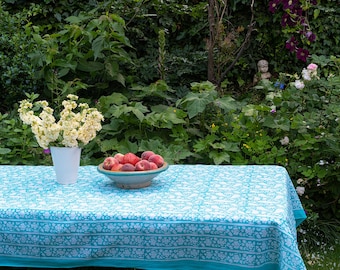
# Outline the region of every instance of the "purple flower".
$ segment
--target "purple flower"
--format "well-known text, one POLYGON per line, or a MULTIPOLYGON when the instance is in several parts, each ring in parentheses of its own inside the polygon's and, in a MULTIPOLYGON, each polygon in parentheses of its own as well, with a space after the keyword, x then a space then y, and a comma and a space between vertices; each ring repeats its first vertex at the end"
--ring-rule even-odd
POLYGON ((305 49, 301 48, 298 48, 296 53, 296 57, 300 60, 304 62, 308 61, 307 60, 308 55, 309 57, 309 51, 305 49))
POLYGON ((302 17, 300 17, 299 20, 300 25, 306 27, 304 29, 308 27, 308 23, 306 22, 306 18, 302 17))
POLYGON ((293 26, 297 25, 296 24, 296 20, 295 22, 292 17, 288 14, 286 13, 282 16, 281 23, 282 27, 293 26))
MULTIPOLYGON (((301 7, 297 6, 291 8, 291 12, 290 13, 294 15, 294 17, 302 17, 303 11, 303 9, 301 7)), ((302 20, 301 18, 299 19, 302 20)))
POLYGON ((298 2, 298 0, 285 0, 281 3, 283 3, 283 9, 287 9, 292 10, 298 2))
POLYGON ((305 34, 305 35, 310 42, 314 42, 316 39, 316 35, 311 31, 307 31, 305 34))
POLYGON ((43 153, 47 155, 51 153, 50 149, 48 148, 49 149, 45 149, 44 148, 43 153))
POLYGON ((277 9, 279 4, 280 4, 281 0, 273 0, 269 2, 269 10, 271 13, 275 13, 277 9))
POLYGON ((284 83, 280 83, 279 89, 280 88, 282 91, 285 87, 285 84, 284 83))
POLYGON ((293 35, 286 43, 285 47, 291 52, 294 52, 296 50, 297 42, 297 41, 293 35))

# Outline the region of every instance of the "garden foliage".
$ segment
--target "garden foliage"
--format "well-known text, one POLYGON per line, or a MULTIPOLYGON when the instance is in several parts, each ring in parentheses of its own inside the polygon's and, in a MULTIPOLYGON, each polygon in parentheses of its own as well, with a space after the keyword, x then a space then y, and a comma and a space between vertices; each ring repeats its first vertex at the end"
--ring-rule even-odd
MULTIPOLYGON (((340 54, 338 40, 339 8, 333 0, 323 1, 305 11, 315 38, 313 43, 307 43, 311 56, 306 59, 306 64, 284 49, 292 32, 282 28, 280 11, 271 14, 268 0, 255 1, 256 27, 242 56, 228 73, 220 88, 207 80, 207 60, 206 41, 209 36, 206 1, 155 1, 130 0, 100 1, 29 1, 9 0, 0 2, 0 13, 3 19, 0 23, 0 88, 2 92, 0 122, 0 164, 51 164, 50 157, 39 148, 28 126, 22 124, 17 115, 17 102, 26 97, 25 93, 39 93, 39 99, 46 99, 57 104, 68 94, 76 94, 101 111, 105 119, 102 130, 82 151, 82 164, 98 164, 107 156, 120 152, 140 152, 151 149, 161 154, 169 163, 240 164, 278 164, 286 167, 299 191, 309 216, 328 220, 340 218, 340 173, 340 135, 339 129, 340 109, 340 54), (257 60, 268 59, 273 78, 254 86, 252 82, 257 60), (318 76, 306 81, 300 71, 312 62, 318 65, 318 76)), ((249 1, 236 0, 230 2, 224 20, 224 38, 237 33, 224 44, 233 47, 242 43, 249 18, 249 1)), ((233 62, 233 50, 222 50, 216 57, 233 62)))

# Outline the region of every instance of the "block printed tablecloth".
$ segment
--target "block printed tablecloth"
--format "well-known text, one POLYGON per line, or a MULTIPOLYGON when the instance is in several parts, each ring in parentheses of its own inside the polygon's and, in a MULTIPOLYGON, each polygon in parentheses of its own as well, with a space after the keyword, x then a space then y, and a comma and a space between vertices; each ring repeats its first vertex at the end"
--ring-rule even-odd
POLYGON ((59 267, 95 266, 132 267, 147 269, 292 269, 297 270, 306 269, 297 247, 296 228, 306 217, 287 171, 281 166, 224 166, 202 165, 171 165, 168 170, 154 179, 150 187, 134 190, 125 190, 117 188, 113 182, 98 172, 95 166, 80 166, 78 181, 73 185, 61 185, 56 182, 53 167, 47 166, 0 166, 0 266, 59 267))

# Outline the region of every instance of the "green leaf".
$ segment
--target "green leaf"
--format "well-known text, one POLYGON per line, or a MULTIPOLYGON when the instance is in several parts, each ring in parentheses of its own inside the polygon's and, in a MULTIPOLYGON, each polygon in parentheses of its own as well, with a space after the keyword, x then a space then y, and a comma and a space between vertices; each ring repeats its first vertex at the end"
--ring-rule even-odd
POLYGON ((37 44, 42 44, 46 41, 38 34, 34 34, 32 35, 34 40, 37 44))
POLYGON ((127 97, 120 93, 117 93, 115 92, 108 96, 102 96, 99 100, 99 106, 101 110, 107 111, 112 105, 113 104, 117 105, 121 105, 124 103, 128 102, 128 101, 127 97))
POLYGON ((87 16, 83 13, 81 13, 77 16, 70 16, 64 20, 71 24, 78 24, 84 21, 89 19, 90 17, 91 16, 87 16))
POLYGON ((229 96, 224 96, 224 97, 216 99, 214 102, 215 105, 220 108, 228 112, 231 111, 239 109, 241 106, 239 102, 238 102, 233 98, 229 96))
POLYGON ((100 147, 102 152, 107 152, 112 150, 115 149, 116 145, 118 145, 118 142, 116 138, 112 138, 114 139, 106 140, 105 140, 100 143, 100 147))
POLYGON ((133 153, 137 153, 138 149, 138 147, 137 143, 134 143, 128 140, 122 140, 124 141, 120 141, 118 146, 117 147, 117 152, 124 153, 132 152, 133 153))
POLYGON ((289 131, 290 129, 290 121, 287 119, 281 118, 283 119, 274 119, 273 117, 269 117, 269 116, 264 119, 263 126, 268 127, 274 129, 280 129, 285 131, 289 131))
POLYGON ((196 152, 203 152, 207 151, 210 147, 215 142, 217 138, 216 135, 212 134, 208 134, 204 139, 200 139, 196 142, 194 146, 193 146, 196 152))
POLYGON ((230 156, 229 154, 225 152, 212 151, 209 153, 209 157, 213 159, 214 163, 214 164, 218 165, 224 163, 230 163, 230 156))
POLYGON ((124 78, 123 74, 119 73, 117 73, 115 77, 116 81, 123 85, 124 87, 125 85, 125 76, 124 78))
POLYGON ((144 119, 144 113, 149 112, 148 108, 143 105, 139 102, 135 102, 137 103, 132 103, 131 106, 124 104, 120 106, 115 106, 114 112, 113 110, 111 115, 117 118, 121 117, 123 115, 130 115, 130 113, 133 113, 139 120, 141 123, 144 119))
POLYGON ((178 101, 177 104, 183 104, 186 109, 187 109, 189 118, 192 118, 201 113, 206 109, 207 105, 213 102, 217 95, 217 92, 214 90, 210 92, 196 93, 190 93, 186 95, 183 99, 178 101))
POLYGON ((105 41, 104 38, 105 37, 101 35, 97 37, 92 43, 92 49, 94 53, 94 59, 96 60, 99 56, 103 50, 105 41))
POLYGON ((178 109, 166 106, 167 105, 159 105, 151 107, 152 112, 147 115, 145 119, 151 125, 163 128, 167 128, 172 129, 175 125, 180 124, 184 124, 187 122, 183 119, 186 117, 186 113, 178 109))
POLYGON ((100 71, 104 69, 104 67, 103 63, 92 61, 86 61, 85 59, 81 59, 78 64, 77 69, 81 71, 88 72, 95 72, 100 71))
POLYGON ((11 152, 11 149, 7 148, 0 148, 0 155, 3 155, 7 154, 11 152))
POLYGON ((242 108, 242 112, 246 115, 244 116, 256 116, 258 115, 258 111, 256 110, 255 105, 251 104, 250 104, 246 105, 246 106, 242 108))
POLYGON ((119 64, 116 62, 111 61, 111 62, 106 61, 105 64, 105 70, 111 77, 115 77, 119 70, 119 64))
POLYGON ((209 81, 204 81, 206 82, 199 82, 201 83, 195 82, 191 83, 191 90, 195 92, 199 92, 212 91, 216 89, 216 85, 215 85, 209 81))
POLYGON ((224 147, 224 151, 229 152, 239 152, 241 151, 239 147, 239 143, 231 142, 223 142, 224 147))
POLYGON ((116 14, 110 14, 110 18, 117 22, 123 26, 125 26, 125 22, 123 18, 116 14))
POLYGON ((161 140, 153 139, 149 139, 151 140, 142 140, 139 149, 139 151, 144 152, 142 151, 147 151, 151 149, 153 149, 154 152, 157 153, 159 152, 159 149, 163 148, 164 145, 163 144, 161 140))
POLYGON ((130 89, 136 91, 140 91, 143 93, 139 94, 138 95, 137 93, 138 97, 155 96, 160 97, 166 99, 170 99, 170 96, 166 93, 171 92, 176 92, 168 86, 165 81, 161 80, 158 80, 158 81, 147 86, 135 85, 130 89))
POLYGON ((77 65, 78 64, 74 61, 71 61, 71 62, 64 59, 56 59, 53 63, 54 66, 66 68, 70 69, 74 71, 76 69, 77 65))

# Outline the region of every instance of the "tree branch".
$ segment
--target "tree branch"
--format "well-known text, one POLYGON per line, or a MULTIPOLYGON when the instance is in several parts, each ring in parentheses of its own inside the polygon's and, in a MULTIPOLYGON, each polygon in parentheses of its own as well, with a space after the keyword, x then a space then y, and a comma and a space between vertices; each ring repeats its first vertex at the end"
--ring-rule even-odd
POLYGON ((238 51, 238 52, 235 58, 231 64, 226 68, 219 79, 219 80, 217 83, 218 86, 220 86, 223 80, 226 75, 235 65, 241 56, 243 52, 251 37, 251 34, 253 30, 256 23, 256 22, 254 19, 254 1, 256 0, 252 0, 250 10, 251 8, 251 17, 250 22, 248 25, 248 29, 244 40, 238 51))

